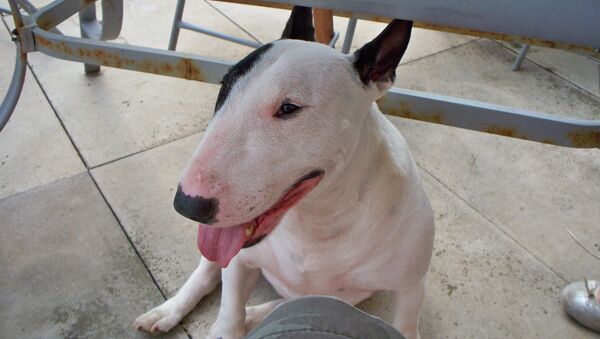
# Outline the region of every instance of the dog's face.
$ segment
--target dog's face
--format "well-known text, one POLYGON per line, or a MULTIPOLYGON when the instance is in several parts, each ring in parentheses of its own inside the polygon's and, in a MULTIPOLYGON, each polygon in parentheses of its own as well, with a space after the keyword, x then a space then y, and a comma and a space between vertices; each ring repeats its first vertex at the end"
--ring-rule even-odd
POLYGON ((201 223, 198 244, 204 256, 225 266, 240 249, 256 244, 278 224, 285 212, 343 165, 356 146, 363 123, 373 101, 384 93, 393 81, 393 74, 380 82, 361 71, 361 67, 373 72, 373 65, 360 64, 360 54, 352 56, 344 55, 325 45, 297 40, 279 40, 258 49, 230 69, 224 78, 215 109, 215 113, 200 143, 184 171, 174 203, 176 209, 185 216, 201 223))

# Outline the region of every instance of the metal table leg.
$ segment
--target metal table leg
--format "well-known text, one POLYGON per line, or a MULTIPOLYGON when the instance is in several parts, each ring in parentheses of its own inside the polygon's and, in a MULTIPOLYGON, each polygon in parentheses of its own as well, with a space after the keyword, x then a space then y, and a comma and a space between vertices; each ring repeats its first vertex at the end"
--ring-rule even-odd
POLYGON ((185 4, 185 0, 178 0, 177 2, 175 14, 173 20, 171 32, 169 42, 168 49, 175 51, 177 43, 180 31, 180 22, 182 21, 182 17, 185 4))
POLYGON ((354 17, 353 17, 349 19, 349 20, 343 45, 342 49, 342 53, 347 54, 349 53, 351 46, 351 45, 355 31, 358 19, 354 17))
MULTIPOLYGON (((123 4, 122 0, 104 0, 102 3, 102 12, 103 22, 98 21, 96 15, 96 7, 94 2, 89 6, 79 13, 81 37, 97 40, 111 40, 117 38, 120 32, 122 26, 123 12, 123 4)), ((85 73, 99 72, 101 66, 89 64, 84 64, 85 73)))
MULTIPOLYGON (((21 50, 21 42, 18 36, 14 36, 16 51, 15 64, 11 81, 7 92, 0 106, 0 132, 4 127, 10 118, 13 111, 19 99, 25 78, 27 62, 27 54, 21 50)), ((14 0, 8 0, 11 7, 11 12, 15 13, 13 16, 15 27, 14 32, 18 32, 19 29, 23 27, 23 22, 18 8, 14 0)))
POLYGON ((521 48, 519 53, 512 67, 512 71, 517 71, 519 70, 524 59, 530 48, 530 45, 528 44, 524 44, 521 48))

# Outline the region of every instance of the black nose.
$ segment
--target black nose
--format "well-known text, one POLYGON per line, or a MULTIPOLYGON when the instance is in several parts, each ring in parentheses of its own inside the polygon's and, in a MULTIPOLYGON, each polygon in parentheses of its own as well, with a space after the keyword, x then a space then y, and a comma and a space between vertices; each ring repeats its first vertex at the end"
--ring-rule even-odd
POLYGON ((219 201, 215 198, 205 198, 201 196, 191 197, 182 192, 181 184, 179 185, 173 204, 176 211, 185 217, 204 224, 212 224, 217 222, 216 216, 218 212, 219 201))

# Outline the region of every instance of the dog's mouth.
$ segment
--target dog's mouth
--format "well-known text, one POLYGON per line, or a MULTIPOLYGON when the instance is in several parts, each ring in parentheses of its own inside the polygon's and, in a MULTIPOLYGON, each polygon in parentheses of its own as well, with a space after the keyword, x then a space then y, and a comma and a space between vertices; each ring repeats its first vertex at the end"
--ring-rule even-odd
POLYGON ((230 227, 215 228, 200 224, 199 228, 197 244, 203 256, 209 260, 216 262, 222 267, 226 267, 235 255, 243 248, 250 247, 258 243, 268 235, 279 223, 287 211, 296 204, 313 189, 319 183, 325 173, 321 170, 315 170, 299 179, 298 181, 288 188, 279 200, 270 208, 250 221, 230 227))

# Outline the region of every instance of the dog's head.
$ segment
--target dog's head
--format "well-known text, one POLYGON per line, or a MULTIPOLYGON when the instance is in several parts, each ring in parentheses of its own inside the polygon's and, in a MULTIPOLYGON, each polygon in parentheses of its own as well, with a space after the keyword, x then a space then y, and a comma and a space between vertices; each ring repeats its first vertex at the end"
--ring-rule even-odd
POLYGON ((325 45, 296 39, 313 40, 312 14, 309 8, 295 7, 281 40, 262 46, 232 67, 222 80, 222 86, 217 99, 214 116, 184 172, 173 204, 179 213, 200 223, 198 244, 203 256, 225 267, 241 248, 254 245, 274 229, 285 213, 319 184, 336 175, 336 171, 343 166, 357 145, 361 128, 374 100, 382 96, 393 84, 396 68, 408 44, 412 22, 395 20, 375 39, 364 46, 353 55, 344 55, 325 45))

